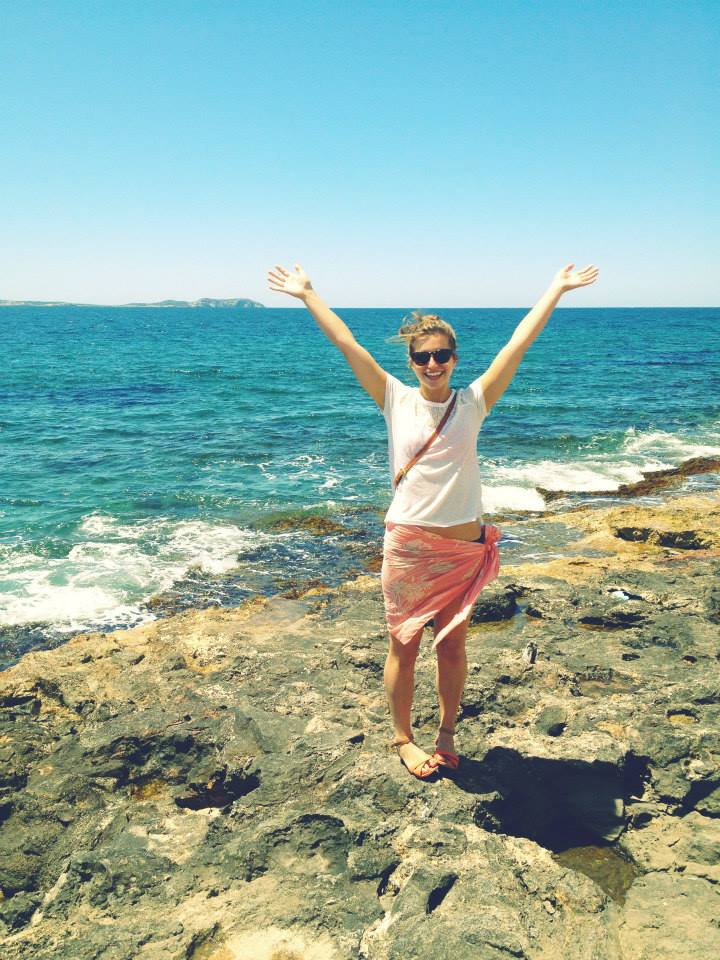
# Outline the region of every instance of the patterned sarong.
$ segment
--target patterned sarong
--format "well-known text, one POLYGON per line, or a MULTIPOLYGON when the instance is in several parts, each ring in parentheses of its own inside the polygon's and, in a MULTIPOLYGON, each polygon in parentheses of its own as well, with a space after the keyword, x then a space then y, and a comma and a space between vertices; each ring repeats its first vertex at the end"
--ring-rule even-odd
POLYGON ((381 579, 388 628, 392 636, 403 643, 409 643, 426 623, 451 604, 459 605, 459 610, 437 635, 432 645, 433 650, 448 633, 466 618, 483 587, 498 576, 500 564, 497 542, 500 538, 500 530, 492 524, 485 524, 484 542, 466 541, 441 536, 417 525, 394 524, 389 522, 385 531, 381 579))

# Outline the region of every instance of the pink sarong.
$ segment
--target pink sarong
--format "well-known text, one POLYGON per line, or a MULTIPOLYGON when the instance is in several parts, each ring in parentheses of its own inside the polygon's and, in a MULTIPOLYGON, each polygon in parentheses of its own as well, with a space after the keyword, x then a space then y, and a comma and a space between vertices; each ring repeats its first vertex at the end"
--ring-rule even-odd
POLYGON ((402 643, 409 643, 426 624, 450 604, 459 604, 459 610, 437 634, 432 645, 433 650, 446 635, 466 618, 483 587, 498 576, 500 563, 497 541, 501 538, 500 530, 492 524, 485 524, 484 542, 466 541, 441 536, 417 525, 395 524, 388 522, 385 531, 381 578, 387 623, 390 634, 402 643))

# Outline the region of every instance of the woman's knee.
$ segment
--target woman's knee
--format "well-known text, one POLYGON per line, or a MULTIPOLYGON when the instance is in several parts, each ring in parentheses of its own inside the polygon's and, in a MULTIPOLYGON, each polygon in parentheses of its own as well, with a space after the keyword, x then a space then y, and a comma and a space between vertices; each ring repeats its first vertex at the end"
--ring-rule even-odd
POLYGON ((389 639, 389 654, 404 663, 413 663, 416 659, 419 651, 422 633, 405 644, 391 635, 389 639))
POLYGON ((445 636, 435 648, 438 659, 457 660, 463 659, 466 655, 466 645, 467 629, 465 624, 461 624, 445 636))

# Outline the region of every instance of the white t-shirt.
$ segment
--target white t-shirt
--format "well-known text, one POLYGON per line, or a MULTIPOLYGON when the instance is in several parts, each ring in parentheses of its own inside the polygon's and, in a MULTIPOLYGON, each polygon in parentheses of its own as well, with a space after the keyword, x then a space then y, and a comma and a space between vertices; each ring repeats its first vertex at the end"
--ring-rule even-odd
MULTIPOLYGON (((477 438, 487 412, 479 377, 469 386, 457 391, 458 397, 454 410, 442 432, 395 489, 393 500, 385 518, 385 522, 443 527, 482 519, 482 488, 477 453, 477 438)), ((453 394, 443 403, 432 402, 423 398, 418 387, 409 387, 388 373, 383 414, 387 423, 391 480, 407 464, 430 437, 450 404, 453 394)))

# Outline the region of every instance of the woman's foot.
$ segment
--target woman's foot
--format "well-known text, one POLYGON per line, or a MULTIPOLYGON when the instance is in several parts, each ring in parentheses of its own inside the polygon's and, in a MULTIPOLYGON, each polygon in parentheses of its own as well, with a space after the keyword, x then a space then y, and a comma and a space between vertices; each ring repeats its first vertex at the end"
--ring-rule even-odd
POLYGON ((397 737, 392 744, 399 756, 401 761, 406 767, 410 773, 420 779, 426 779, 437 773, 438 763, 437 759, 429 755, 415 744, 411 739, 397 737))
POLYGON ((438 733, 435 744, 435 751, 432 758, 440 765, 456 770, 460 763, 459 756, 455 753, 454 738, 454 730, 441 726, 438 733))

